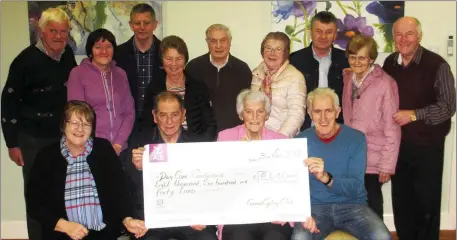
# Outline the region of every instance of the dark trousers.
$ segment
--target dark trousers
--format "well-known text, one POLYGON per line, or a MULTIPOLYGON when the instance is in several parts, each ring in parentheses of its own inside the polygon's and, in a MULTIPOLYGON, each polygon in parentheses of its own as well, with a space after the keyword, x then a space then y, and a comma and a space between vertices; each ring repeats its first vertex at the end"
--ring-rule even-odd
POLYGON ((146 240, 168 240, 172 239, 179 240, 217 240, 216 232, 216 228, 213 226, 208 226, 201 231, 194 230, 190 227, 176 227, 168 228, 150 229, 146 235, 141 239, 146 240))
MULTIPOLYGON (((20 132, 18 135, 18 145, 21 150, 24 162, 24 166, 22 168, 24 184, 24 194, 26 197, 28 178, 31 170, 34 163, 35 157, 39 150, 48 145, 59 140, 59 138, 39 138, 31 136, 25 133, 20 132)), ((42 233, 41 229, 41 225, 27 214, 27 225, 28 235, 30 240, 41 240, 42 233)))
POLYGON ((282 226, 278 224, 266 223, 259 223, 257 224, 253 224, 231 225, 225 225, 222 232, 222 240, 287 240, 291 239, 292 233, 292 229, 288 223, 287 223, 282 226))
POLYGON ((383 204, 382 185, 383 185, 379 180, 379 174, 366 174, 365 177, 365 186, 367 193, 368 205, 382 220, 383 218, 383 204))
POLYGON ((441 199, 444 151, 444 138, 439 144, 431 145, 419 145, 402 142, 400 146, 399 158, 397 163, 395 175, 392 178, 392 195, 394 219, 397 234, 401 240, 439 240, 441 199))

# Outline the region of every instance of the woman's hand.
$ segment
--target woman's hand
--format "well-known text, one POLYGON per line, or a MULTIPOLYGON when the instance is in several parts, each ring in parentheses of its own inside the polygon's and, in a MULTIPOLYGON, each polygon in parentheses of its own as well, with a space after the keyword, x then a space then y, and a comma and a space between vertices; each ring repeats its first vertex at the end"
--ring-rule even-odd
POLYGON ((130 218, 132 217, 128 217, 123 220, 124 227, 125 225, 126 230, 135 235, 136 238, 139 238, 143 236, 147 233, 148 229, 145 226, 145 225, 144 221, 136 219, 130 218))
POLYGON ((114 144, 112 145, 117 155, 119 156, 122 150, 122 145, 118 144, 114 144))
POLYGON ((379 174, 379 182, 382 183, 386 183, 390 180, 391 176, 389 173, 385 173, 381 172, 379 174))
POLYGON ((302 223, 303 227, 304 228, 312 233, 318 233, 320 232, 317 227, 317 225, 313 217, 309 217, 306 222, 302 223))
POLYGON ((277 224, 282 226, 287 222, 278 221, 274 221, 270 223, 275 224, 277 224))
POLYGON ((346 76, 352 73, 352 69, 350 68, 347 68, 343 69, 343 73, 342 71, 343 76, 346 76))
POLYGON ((206 225, 191 225, 193 226, 189 226, 193 229, 199 231, 201 231, 206 228, 206 225))
POLYGON ((144 147, 139 147, 141 148, 133 149, 132 152, 132 162, 138 170, 142 170, 142 166, 143 166, 142 162, 143 158, 143 152, 145 151, 144 147))
POLYGON ((87 236, 88 234, 88 229, 86 228, 82 225, 78 223, 65 220, 61 218, 57 223, 55 229, 53 230, 57 231, 62 232, 69 236, 72 240, 80 240, 87 236))

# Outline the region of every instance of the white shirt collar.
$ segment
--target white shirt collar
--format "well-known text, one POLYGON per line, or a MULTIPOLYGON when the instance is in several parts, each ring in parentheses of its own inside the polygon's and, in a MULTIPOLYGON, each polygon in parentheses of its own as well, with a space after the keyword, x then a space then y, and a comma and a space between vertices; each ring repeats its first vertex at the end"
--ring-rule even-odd
POLYGON ((231 54, 228 55, 224 63, 219 65, 214 63, 211 54, 209 54, 210 60, 210 61, 212 64, 214 66, 219 70, 225 66, 228 62, 229 56, 231 54))
POLYGON ((314 57, 317 61, 319 59, 330 58, 331 56, 331 52, 332 48, 331 47, 327 55, 323 57, 319 57, 315 51, 313 46, 311 46, 313 53, 314 57))

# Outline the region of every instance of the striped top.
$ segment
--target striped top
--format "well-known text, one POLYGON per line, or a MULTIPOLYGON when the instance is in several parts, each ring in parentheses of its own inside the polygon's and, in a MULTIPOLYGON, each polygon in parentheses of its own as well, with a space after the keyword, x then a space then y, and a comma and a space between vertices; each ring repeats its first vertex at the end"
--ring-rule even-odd
MULTIPOLYGON (((166 87, 167 91, 175 93, 179 95, 184 101, 185 95, 185 86, 179 86, 175 87, 169 86, 167 83, 166 87)), ((182 124, 183 127, 186 131, 188 128, 186 118, 185 116, 184 122, 182 124)))

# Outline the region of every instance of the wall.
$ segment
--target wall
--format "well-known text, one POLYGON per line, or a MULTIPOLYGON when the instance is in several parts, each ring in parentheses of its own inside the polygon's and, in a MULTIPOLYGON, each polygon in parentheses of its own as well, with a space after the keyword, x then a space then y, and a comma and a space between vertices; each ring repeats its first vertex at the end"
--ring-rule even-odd
MULTIPOLYGON (((185 39, 190 49, 190 57, 193 58, 207 52, 207 48, 204 39, 204 32, 210 24, 218 22, 226 24, 231 28, 233 37, 232 46, 232 54, 246 61, 252 69, 260 63, 260 43, 265 34, 271 30, 270 24, 270 3, 266 1, 231 2, 227 1, 200 1, 186 2, 171 1, 163 3, 164 35, 178 35, 185 39)), ((26 238, 25 219, 21 170, 10 161, 6 147, 2 142, 1 147, 1 238, 26 238)), ((422 23, 424 35, 422 43, 425 47, 432 48, 444 57, 447 35, 451 32, 455 37, 456 23, 456 2, 445 2, 431 1, 429 2, 406 2, 406 15, 419 17, 422 23), (435 20, 437 14, 441 15, 439 21, 435 20)), ((1 82, 3 87, 6 80, 8 67, 16 55, 28 45, 27 2, 0 2, 1 10, 1 82)), ((455 185, 456 181, 455 170, 456 153, 455 148, 455 119, 452 130, 446 142, 445 169, 443 178, 442 229, 455 229, 455 185)), ((394 231, 390 194, 390 184, 386 184, 383 190, 385 198, 385 221, 390 230, 394 231)), ((456 57, 446 57, 455 74, 456 57)), ((0 136, 1 142, 4 136, 0 136)), ((381 57, 378 61, 382 62, 381 57)))

